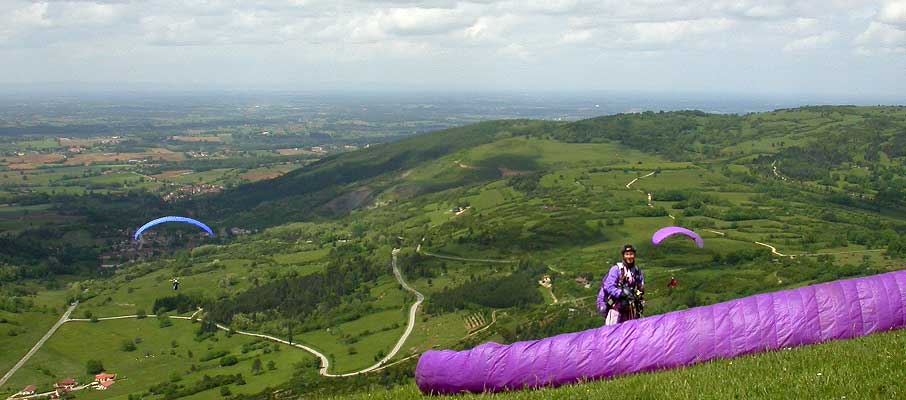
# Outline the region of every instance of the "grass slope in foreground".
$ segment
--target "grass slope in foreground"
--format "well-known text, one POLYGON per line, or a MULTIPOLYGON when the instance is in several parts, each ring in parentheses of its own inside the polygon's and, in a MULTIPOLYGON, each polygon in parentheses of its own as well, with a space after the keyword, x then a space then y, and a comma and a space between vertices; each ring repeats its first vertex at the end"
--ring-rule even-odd
MULTIPOLYGON (((758 398, 783 399, 886 399, 904 398, 906 393, 906 354, 902 350, 906 345, 906 330, 899 330, 846 341, 840 341, 725 360, 713 361, 689 367, 648 374, 641 374, 550 389, 516 391, 505 393, 457 396, 456 399, 495 398, 511 400, 522 399, 565 399, 608 398, 631 399, 754 399, 758 398)), ((392 399, 423 398, 414 383, 395 390, 345 397, 341 399, 392 399)))

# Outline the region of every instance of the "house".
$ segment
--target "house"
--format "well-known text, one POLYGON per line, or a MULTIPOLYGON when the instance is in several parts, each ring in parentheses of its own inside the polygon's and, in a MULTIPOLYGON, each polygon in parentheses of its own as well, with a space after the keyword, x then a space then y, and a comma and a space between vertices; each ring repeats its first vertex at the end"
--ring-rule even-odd
POLYGON ((551 286, 551 279, 550 275, 544 275, 541 280, 538 281, 539 285, 546 288, 550 288, 551 286))
POLYGON ((34 385, 29 385, 24 388, 17 394, 21 395, 26 396, 34 395, 37 391, 37 387, 34 385))
POLYGON ((72 378, 68 378, 58 382, 53 386, 58 389, 68 390, 72 390, 79 383, 72 378))
POLYGON ((106 390, 116 382, 113 380, 108 380, 103 382, 102 382, 95 387, 96 390, 106 390))
POLYGON ((103 383, 109 381, 111 381, 115 379, 117 375, 115 374, 109 374, 105 372, 102 372, 102 373, 95 375, 95 381, 99 383, 103 383))

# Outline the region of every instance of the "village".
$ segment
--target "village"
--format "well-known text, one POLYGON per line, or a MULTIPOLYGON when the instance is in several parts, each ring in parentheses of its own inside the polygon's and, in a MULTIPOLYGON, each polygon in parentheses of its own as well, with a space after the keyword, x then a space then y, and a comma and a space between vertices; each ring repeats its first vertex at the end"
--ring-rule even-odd
POLYGON ((95 375, 94 380, 86 384, 80 384, 73 378, 67 378, 55 383, 53 389, 45 392, 39 392, 39 388, 35 385, 28 385, 17 393, 7 398, 7 400, 18 400, 44 398, 53 399, 61 399, 74 392, 87 389, 102 390, 107 390, 116 382, 117 374, 103 372, 95 375))

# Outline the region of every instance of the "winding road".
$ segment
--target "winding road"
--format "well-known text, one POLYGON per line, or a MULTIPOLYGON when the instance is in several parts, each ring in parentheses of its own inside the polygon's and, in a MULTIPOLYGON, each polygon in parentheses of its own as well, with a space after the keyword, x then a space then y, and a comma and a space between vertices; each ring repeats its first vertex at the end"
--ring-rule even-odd
MULTIPOLYGON (((391 253, 393 274, 402 287, 416 295, 417 300, 410 308, 406 330, 389 353, 375 364, 362 370, 354 372, 342 374, 330 374, 328 371, 330 365, 329 360, 324 354, 315 349, 308 346, 297 343, 291 343, 283 339, 267 335, 249 332, 234 330, 233 333, 237 334, 262 338, 296 347, 304 350, 314 355, 319 358, 321 362, 320 375, 327 377, 347 377, 382 369, 384 364, 395 356, 402 347, 415 327, 417 310, 426 297, 422 294, 408 285, 402 277, 397 265, 397 255, 401 249, 393 249, 391 253)), ((230 331, 229 327, 217 324, 218 329, 230 331)))
MULTIPOLYGON (((375 364, 360 371, 342 374, 330 374, 328 370, 330 365, 329 359, 321 352, 311 347, 302 344, 294 343, 269 335, 235 330, 231 333, 242 335, 261 338, 288 345, 304 350, 318 357, 321 362, 320 375, 327 377, 346 377, 383 369, 389 366, 413 357, 413 355, 388 365, 383 365, 398 353, 414 329, 416 321, 416 316, 418 308, 425 299, 424 295, 407 284, 398 269, 397 258, 400 249, 393 249, 391 253, 392 257, 392 270, 396 279, 404 289, 416 295, 416 302, 410 307, 407 326, 403 334, 389 353, 375 364)), ((71 305, 63 315, 18 363, 0 379, 0 388, 4 385, 8 379, 24 365, 32 355, 38 351, 43 345, 56 331, 59 327, 68 322, 83 322, 102 321, 139 318, 138 314, 96 318, 95 320, 83 318, 68 318, 79 303, 75 302, 71 305)), ((203 310, 200 308, 190 316, 167 316, 172 319, 193 320, 203 310)), ((216 323, 217 328, 226 331, 232 331, 229 327, 216 323)), ((154 314, 147 314, 142 317, 158 317, 154 314)))

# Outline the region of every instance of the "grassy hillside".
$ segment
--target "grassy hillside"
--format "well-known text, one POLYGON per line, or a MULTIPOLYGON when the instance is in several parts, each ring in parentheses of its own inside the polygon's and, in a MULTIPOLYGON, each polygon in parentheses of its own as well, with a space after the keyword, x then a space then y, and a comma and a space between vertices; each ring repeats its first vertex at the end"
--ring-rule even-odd
MULTIPOLYGON (((173 327, 147 327, 157 319, 70 323, 2 390, 7 394, 26 380, 74 373, 92 356, 88 350, 66 350, 92 334, 113 339, 115 347, 138 326, 149 335, 167 333, 184 346, 236 349, 245 339, 220 337, 210 322, 305 343, 325 353, 334 372, 360 371, 388 354, 404 330, 415 296, 397 283, 390 269, 391 250, 399 247, 398 266, 404 279, 427 298, 416 314, 414 331, 391 361, 405 361, 381 372, 345 379, 318 377, 315 360, 302 350, 287 348, 281 356, 302 360, 278 378, 244 374, 245 386, 230 392, 266 397, 265 386, 277 386, 287 396, 365 393, 390 397, 415 395, 411 380, 416 355, 430 348, 468 348, 490 340, 505 344, 600 326, 593 304, 599 281, 624 243, 635 243, 647 278, 648 315, 703 305, 754 294, 906 267, 906 210, 896 195, 906 198, 906 157, 897 141, 906 128, 906 108, 821 107, 739 116, 723 116, 692 112, 608 116, 566 124, 531 121, 498 121, 438 132, 328 158, 275 179, 244 186, 182 206, 208 218, 216 230, 233 226, 261 229, 253 234, 207 240, 203 246, 174 251, 91 280, 70 284, 54 306, 54 311, 71 299, 82 300, 74 317, 96 318, 156 311, 189 315, 202 306, 205 324, 174 321, 173 327), (655 248, 648 239, 656 229, 676 224, 694 229, 706 239, 704 250, 676 237, 655 248), (553 288, 541 290, 536 281, 551 274, 553 288), (673 275, 681 282, 672 293, 664 287, 673 275), (59 369, 49 369, 49 360, 65 355, 59 369), (178 293, 169 287, 174 276, 182 283, 178 293)), ((720 399, 749 388, 775 398, 776 390, 725 376, 728 364, 717 362, 693 368, 550 391, 569 398, 641 386, 642 394, 675 393, 689 397, 701 392, 720 399), (703 391, 705 384, 740 382, 703 391)), ((767 376, 758 360, 782 357, 764 364, 785 368, 812 356, 831 366, 842 365, 858 343, 902 343, 900 332, 857 341, 751 358, 753 375, 767 376)), ((135 380, 128 393, 161 399, 218 395, 218 384, 194 395, 166 384, 152 374, 153 379, 135 380)), ((132 352, 112 351, 103 362, 130 372, 132 352)), ((54 317, 50 311, 27 328, 35 336, 54 317)), ((844 381, 859 389, 876 390, 880 380, 844 381)), ((36 307, 8 307, 18 324, 36 307)), ((165 350, 159 368, 187 363, 165 350)), ((104 221, 129 210, 128 202, 114 203, 104 221)), ((157 209, 153 198, 136 197, 145 214, 157 209)), ((94 198, 77 199, 87 209, 106 203, 94 198)), ((38 289, 10 296, 14 299, 33 299, 38 289)), ((806 374, 792 382, 805 394, 806 374)), ((249 371, 251 359, 239 357, 239 364, 249 371)), ((21 268, 17 261, 7 261, 9 268, 21 268)))
MULTIPOLYGON (((900 330, 847 341, 830 343, 712 362, 674 370, 628 376, 561 387, 518 391, 488 395, 462 395, 455 398, 530 399, 621 398, 630 399, 722 399, 735 398, 758 399, 814 398, 831 399, 877 399, 902 398, 906 390, 902 383, 906 377, 906 355, 900 350, 906 343, 906 332, 900 330)), ((328 397, 335 399, 406 399, 425 398, 413 383, 402 387, 386 391, 374 391, 366 394, 328 397)))

